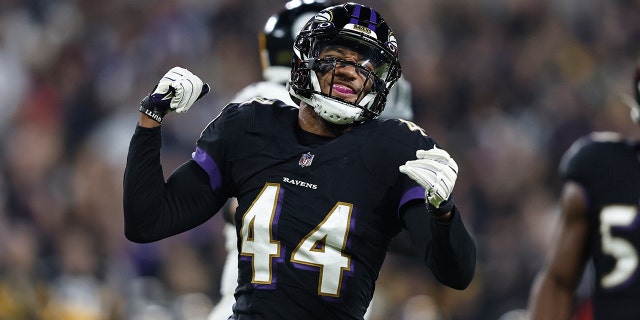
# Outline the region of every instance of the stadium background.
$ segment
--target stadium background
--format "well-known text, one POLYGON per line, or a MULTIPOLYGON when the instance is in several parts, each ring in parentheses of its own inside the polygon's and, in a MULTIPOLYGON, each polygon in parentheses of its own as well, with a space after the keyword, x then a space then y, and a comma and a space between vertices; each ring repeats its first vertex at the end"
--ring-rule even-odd
MULTIPOLYGON (((210 83, 214 91, 188 113, 165 121, 163 162, 166 172, 188 158, 200 131, 241 87, 260 79, 257 35, 268 17, 282 8, 284 1, 143 0, 139 1, 35 0, 3 0, 0 7, 0 319, 202 319, 218 298, 217 287, 224 256, 220 216, 185 234, 152 244, 136 245, 124 239, 121 203, 122 175, 128 142, 138 119, 136 106, 166 70, 176 65, 186 67, 210 83)), ((620 95, 631 93, 631 79, 640 50, 640 2, 631 0, 398 0, 360 2, 378 8, 397 34, 404 73, 412 85, 416 122, 446 147, 462 168, 454 194, 477 240, 479 257, 476 279, 465 292, 439 287, 421 262, 390 254, 380 278, 374 319, 425 319, 437 313, 442 320, 480 320, 505 319, 526 306, 530 285, 552 240, 560 182, 556 174, 560 156, 573 140, 593 130, 613 130, 638 138, 640 129, 631 122, 620 95)), ((588 283, 580 287, 581 296, 590 292, 588 283)))

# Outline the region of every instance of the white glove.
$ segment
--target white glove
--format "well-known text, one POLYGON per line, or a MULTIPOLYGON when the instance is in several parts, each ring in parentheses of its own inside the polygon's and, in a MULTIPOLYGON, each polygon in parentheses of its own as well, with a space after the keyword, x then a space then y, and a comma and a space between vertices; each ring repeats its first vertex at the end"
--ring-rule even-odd
POLYGON ((202 80, 188 70, 180 67, 174 67, 165 74, 159 82, 152 95, 158 94, 162 97, 161 100, 171 99, 169 108, 179 113, 186 113, 189 109, 198 98, 203 89, 204 84, 202 80))
POLYGON ((411 160, 406 162, 406 164, 399 167, 400 172, 406 174, 426 189, 425 199, 438 209, 443 201, 445 201, 449 198, 454 187, 458 172, 458 165, 445 150, 435 147, 428 150, 418 150, 416 153, 417 160, 411 160))
POLYGON ((154 91, 141 102, 140 111, 151 117, 158 122, 161 123, 164 116, 171 111, 175 111, 178 113, 183 113, 187 112, 194 102, 209 92, 210 88, 208 84, 203 83, 201 79, 186 69, 179 67, 174 67, 165 74, 154 89, 154 91))

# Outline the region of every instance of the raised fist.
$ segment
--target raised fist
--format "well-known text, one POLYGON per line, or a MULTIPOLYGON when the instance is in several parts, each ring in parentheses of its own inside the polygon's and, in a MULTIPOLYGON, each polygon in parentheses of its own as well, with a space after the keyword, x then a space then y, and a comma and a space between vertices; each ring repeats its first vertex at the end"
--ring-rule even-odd
POLYGON ((172 111, 179 113, 186 113, 193 104, 193 103, 209 92, 210 88, 208 84, 204 83, 200 78, 192 73, 188 70, 180 67, 174 67, 166 73, 155 87, 153 91, 141 101, 139 111, 152 118, 159 123, 161 123, 165 115, 172 111))
POLYGON ((436 208, 440 208, 440 205, 448 200, 454 187, 458 172, 458 165, 445 150, 434 147, 433 149, 425 150, 417 150, 416 155, 417 159, 408 161, 403 165, 399 167, 400 172, 404 173, 426 189, 425 199, 436 208))

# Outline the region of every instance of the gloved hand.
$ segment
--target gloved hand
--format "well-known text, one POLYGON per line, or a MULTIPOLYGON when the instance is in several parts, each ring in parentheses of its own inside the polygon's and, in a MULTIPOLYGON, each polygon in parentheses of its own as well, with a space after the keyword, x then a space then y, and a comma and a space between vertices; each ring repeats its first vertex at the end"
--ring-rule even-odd
POLYGON ((429 204, 433 206, 430 210, 438 214, 444 214, 452 210, 454 202, 449 200, 456 181, 458 172, 458 165, 445 150, 435 147, 428 150, 419 150, 416 152, 417 160, 411 160, 399 167, 400 172, 407 174, 408 176, 426 189, 425 199, 429 204))
POLYGON ((141 101, 139 111, 152 118, 159 123, 161 123, 165 115, 173 110, 179 113, 183 113, 187 112, 193 103, 210 91, 209 85, 205 83, 197 76, 186 69, 179 67, 174 67, 166 73, 156 86, 153 91, 141 101))

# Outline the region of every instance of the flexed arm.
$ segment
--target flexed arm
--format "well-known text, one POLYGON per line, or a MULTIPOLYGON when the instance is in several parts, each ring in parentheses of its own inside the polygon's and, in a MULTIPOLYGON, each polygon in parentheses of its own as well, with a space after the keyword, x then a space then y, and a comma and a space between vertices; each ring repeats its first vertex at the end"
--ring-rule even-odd
POLYGON ((443 284, 456 289, 464 289, 470 284, 475 274, 476 256, 475 242, 465 227, 458 209, 454 204, 451 194, 457 178, 458 166, 445 150, 435 148, 427 150, 417 150, 416 155, 417 159, 408 161, 398 169, 425 188, 425 195, 426 209, 424 203, 417 201, 408 204, 403 215, 404 224, 408 230, 414 243, 420 252, 424 254, 424 259, 436 278, 443 284))
POLYGON ((123 205, 125 222, 125 236, 130 240, 136 242, 152 242, 188 230, 204 222, 217 212, 226 199, 211 189, 207 173, 191 159, 174 171, 166 182, 160 161, 161 137, 160 124, 164 115, 171 111, 182 113, 187 111, 196 100, 206 92, 202 81, 196 76, 182 68, 177 67, 170 70, 153 90, 141 103, 141 120, 131 140, 124 175, 123 205))

